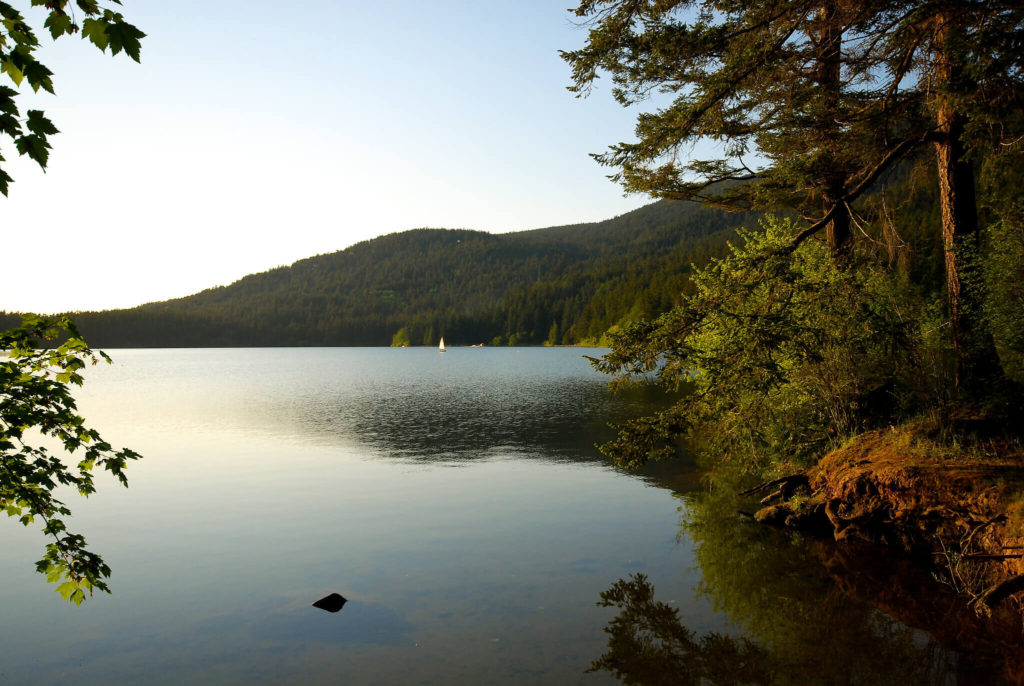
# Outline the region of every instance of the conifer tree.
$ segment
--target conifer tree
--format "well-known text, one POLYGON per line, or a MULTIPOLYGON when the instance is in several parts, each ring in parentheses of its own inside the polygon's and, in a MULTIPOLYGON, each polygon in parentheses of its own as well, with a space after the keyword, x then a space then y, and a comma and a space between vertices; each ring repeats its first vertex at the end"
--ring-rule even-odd
POLYGON ((1021 134, 1019 119, 1004 118, 1008 105, 1020 107, 1024 92, 1024 9, 1016 2, 931 2, 915 7, 896 34, 894 42, 919 47, 915 57, 920 78, 917 89, 930 114, 941 210, 946 282, 953 347, 957 361, 957 383, 967 396, 982 396, 1003 378, 992 338, 983 318, 980 230, 976 181, 976 163, 991 143, 1001 147, 1021 134))
POLYGON ((603 71, 611 75, 616 99, 629 106, 657 92, 671 100, 659 109, 639 115, 636 142, 620 143, 595 158, 616 170, 613 175, 627 190, 661 197, 699 199, 723 205, 800 212, 805 219, 791 246, 827 227, 828 243, 835 254, 848 246, 851 205, 899 161, 933 147, 939 179, 951 330, 959 387, 967 396, 981 394, 1000 373, 994 347, 981 319, 977 253, 978 219, 974 164, 984 141, 1020 145, 1020 116, 1002 116, 1022 102, 1024 9, 1012 1, 784 0, 750 3, 739 0, 583 0, 574 12, 591 26, 585 47, 562 55, 573 66, 573 91, 586 95, 603 71), (692 160, 687 157, 695 144, 708 139, 720 145, 718 159, 692 160))
POLYGON ((874 39, 870 4, 834 0, 778 0, 771 2, 632 2, 585 0, 575 12, 590 21, 589 41, 582 49, 562 54, 573 67, 573 92, 587 94, 602 71, 611 75, 615 96, 623 105, 635 104, 657 91, 672 101, 657 111, 640 114, 636 131, 638 142, 616 144, 597 161, 619 170, 613 175, 628 191, 649 193, 657 197, 699 199, 729 207, 799 211, 812 233, 827 227, 829 244, 836 253, 844 250, 850 241, 850 206, 889 165, 913 148, 907 134, 904 93, 879 74, 883 56, 868 47, 874 39), (719 144, 719 159, 690 160, 687 154, 703 139, 719 144))

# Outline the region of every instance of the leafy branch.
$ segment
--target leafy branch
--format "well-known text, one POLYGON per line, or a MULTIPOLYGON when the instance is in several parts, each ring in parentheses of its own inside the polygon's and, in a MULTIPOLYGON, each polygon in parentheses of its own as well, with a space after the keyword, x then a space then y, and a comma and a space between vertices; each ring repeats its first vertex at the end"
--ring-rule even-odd
POLYGON ((82 385, 85 366, 111 360, 105 353, 91 350, 72 322, 66 318, 48 319, 26 314, 19 327, 0 333, 0 350, 8 350, 8 357, 0 362, 0 510, 29 527, 37 518, 43 522, 42 533, 53 540, 46 545, 44 556, 35 566, 64 598, 79 604, 95 590, 111 592, 105 581, 111 572, 100 556, 88 550, 83 536, 68 531, 64 519, 72 513, 54 492, 58 487, 70 487, 86 498, 95 491, 94 472, 107 471, 123 485, 128 485, 124 471, 129 461, 141 457, 130 449, 115 450, 95 429, 87 428, 69 388, 82 385), (29 443, 31 436, 51 437, 59 443, 66 455, 76 455, 78 460, 69 464, 43 447, 29 443))
MULTIPOLYGON (((7 2, 0 1, 0 74, 5 74, 15 87, 0 86, 0 137, 10 137, 19 155, 30 157, 42 168, 46 169, 50 148, 49 137, 60 132, 41 110, 28 110, 22 118, 16 99, 23 84, 27 84, 34 92, 43 91, 54 94, 53 72, 36 58, 40 43, 32 28, 21 13, 7 2)), ((44 7, 48 14, 43 25, 53 40, 77 33, 105 53, 108 48, 113 56, 123 52, 136 62, 140 61, 141 40, 146 34, 126 21, 121 13, 100 6, 97 0, 75 0, 74 5, 68 0, 31 0, 32 7, 44 7), (75 18, 74 6, 83 16, 80 25, 75 18)), ((0 193, 7 195, 12 178, 0 165, 0 193)), ((120 5, 120 0, 110 0, 111 4, 120 5)), ((0 164, 6 160, 0 153, 0 164)))

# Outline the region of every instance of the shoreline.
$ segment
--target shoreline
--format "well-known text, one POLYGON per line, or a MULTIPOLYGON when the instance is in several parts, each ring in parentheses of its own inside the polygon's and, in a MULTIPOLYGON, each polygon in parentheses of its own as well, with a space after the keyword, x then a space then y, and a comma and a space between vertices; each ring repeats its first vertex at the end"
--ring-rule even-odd
POLYGON ((925 441, 914 427, 893 428, 861 434, 805 471, 761 484, 740 495, 764 495, 754 518, 763 523, 845 543, 878 545, 904 553, 947 585, 980 615, 989 617, 995 609, 1011 608, 1018 615, 1024 614, 1024 488, 1024 448, 1010 441, 993 441, 974 447, 945 447, 925 441))

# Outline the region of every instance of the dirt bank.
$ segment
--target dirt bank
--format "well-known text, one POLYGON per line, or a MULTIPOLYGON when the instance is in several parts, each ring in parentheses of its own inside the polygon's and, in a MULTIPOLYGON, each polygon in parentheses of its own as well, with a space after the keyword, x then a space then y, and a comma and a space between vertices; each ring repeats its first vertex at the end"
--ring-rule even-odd
POLYGON ((990 441, 961 448, 926 439, 913 429, 892 429, 860 435, 846 446, 825 456, 817 465, 805 472, 769 482, 747 493, 766 494, 755 517, 763 522, 833 537, 838 541, 860 541, 901 549, 943 578, 956 592, 966 597, 980 614, 990 614, 993 608, 1010 606, 1020 612, 1024 595, 1024 451, 1018 443, 990 441))

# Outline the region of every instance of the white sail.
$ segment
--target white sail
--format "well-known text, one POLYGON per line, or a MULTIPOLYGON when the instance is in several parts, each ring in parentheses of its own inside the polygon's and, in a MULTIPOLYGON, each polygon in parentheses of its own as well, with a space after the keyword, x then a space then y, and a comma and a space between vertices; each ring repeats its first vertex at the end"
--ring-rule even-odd
POLYGON ((446 351, 446 349, 443 336, 441 337, 439 345, 439 352, 443 352, 442 353, 446 351))

